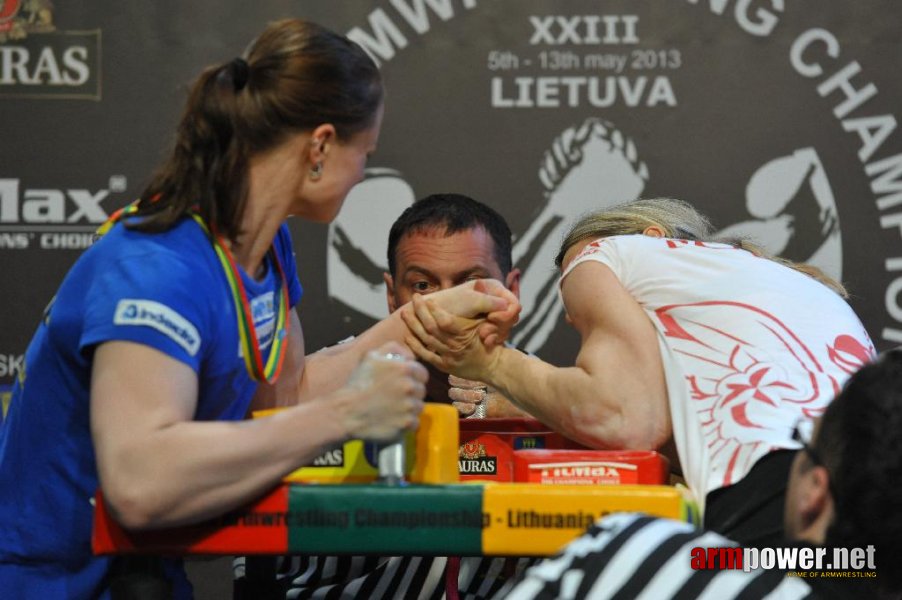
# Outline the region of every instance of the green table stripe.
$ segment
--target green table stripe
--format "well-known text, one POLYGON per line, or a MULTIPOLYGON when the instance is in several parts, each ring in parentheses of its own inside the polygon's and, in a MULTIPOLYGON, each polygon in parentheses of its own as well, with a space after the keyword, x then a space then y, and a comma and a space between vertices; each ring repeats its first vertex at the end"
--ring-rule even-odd
POLYGON ((289 491, 287 523, 289 551, 293 553, 362 554, 406 554, 473 555, 482 553, 482 531, 486 521, 482 509, 483 485, 419 485, 391 486, 369 485, 293 485, 289 491))

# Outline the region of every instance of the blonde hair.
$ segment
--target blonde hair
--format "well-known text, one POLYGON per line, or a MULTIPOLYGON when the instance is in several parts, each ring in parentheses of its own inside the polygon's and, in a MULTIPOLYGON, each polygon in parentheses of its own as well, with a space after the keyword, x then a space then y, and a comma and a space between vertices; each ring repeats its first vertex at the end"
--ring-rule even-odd
POLYGON ((729 244, 798 271, 818 281, 845 299, 849 295, 844 286, 813 265, 796 262, 770 254, 760 247, 746 239, 716 239, 711 221, 687 202, 668 198, 638 199, 637 200, 605 208, 589 213, 578 220, 565 236, 554 264, 560 269, 565 253, 575 245, 586 240, 620 235, 641 234, 649 227, 654 226, 661 228, 667 238, 706 242, 713 242, 729 244))

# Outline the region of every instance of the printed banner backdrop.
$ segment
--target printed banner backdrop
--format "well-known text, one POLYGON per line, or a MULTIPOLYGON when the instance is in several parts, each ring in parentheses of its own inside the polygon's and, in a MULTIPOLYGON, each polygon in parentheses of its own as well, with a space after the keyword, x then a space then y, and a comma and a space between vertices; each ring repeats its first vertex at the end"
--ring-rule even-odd
POLYGON ((566 225, 588 209, 639 197, 670 196, 688 200, 710 216, 723 234, 751 236, 772 252, 815 264, 848 285, 855 307, 880 350, 902 343, 902 138, 897 128, 902 104, 902 9, 897 0, 573 0, 403 0, 324 2, 69 2, 0 0, 0 279, 5 299, 0 321, 0 384, 10 384, 41 314, 69 266, 90 243, 95 226, 139 193, 170 141, 190 80, 206 65, 233 59, 268 21, 285 16, 308 17, 354 38, 379 62, 386 81, 387 105, 381 141, 366 181, 354 189, 337 221, 328 226, 292 223, 304 294, 300 314, 310 350, 352 335, 387 313, 382 282, 387 231, 397 214, 417 198, 436 192, 464 192, 493 206, 508 219, 515 234, 515 260, 523 270, 523 318, 514 342, 557 364, 572 361, 578 338, 564 325, 552 260, 566 225))

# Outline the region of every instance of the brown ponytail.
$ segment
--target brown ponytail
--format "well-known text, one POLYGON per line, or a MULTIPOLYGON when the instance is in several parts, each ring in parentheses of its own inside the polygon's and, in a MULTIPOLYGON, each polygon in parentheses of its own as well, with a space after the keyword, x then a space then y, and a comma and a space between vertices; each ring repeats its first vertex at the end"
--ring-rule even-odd
POLYGON ((313 23, 296 19, 288 19, 271 23, 248 49, 246 56, 204 70, 192 86, 176 134, 173 149, 142 193, 137 214, 144 217, 133 221, 128 226, 145 231, 164 231, 195 208, 204 220, 233 241, 237 239, 249 189, 249 162, 253 156, 276 147, 290 136, 326 123, 334 124, 339 139, 347 139, 371 125, 382 102, 383 92, 380 73, 371 58, 354 42, 313 23))

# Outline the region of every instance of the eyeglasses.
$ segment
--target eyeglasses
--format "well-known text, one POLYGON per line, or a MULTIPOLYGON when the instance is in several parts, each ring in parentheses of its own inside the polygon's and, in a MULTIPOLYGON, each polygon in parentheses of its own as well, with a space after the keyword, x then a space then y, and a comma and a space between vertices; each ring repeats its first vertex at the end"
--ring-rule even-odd
POLYGON ((814 428, 802 427, 805 421, 804 419, 800 419, 793 428, 791 439, 801 445, 804 452, 808 454, 814 466, 822 467, 827 472, 828 478, 827 482, 830 493, 834 499, 840 497, 836 492, 835 482, 833 477, 819 452, 811 445, 811 439, 809 435, 803 432, 803 428, 806 431, 810 431, 814 428))
POLYGON ((808 454, 811 459, 816 465, 825 466, 824 462, 818 452, 812 447, 810 438, 806 434, 802 433, 802 428, 803 420, 799 420, 793 428, 791 439, 801 445, 803 450, 808 454))

